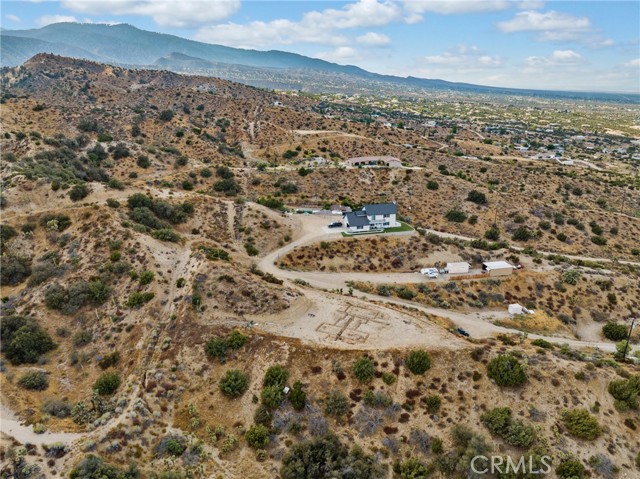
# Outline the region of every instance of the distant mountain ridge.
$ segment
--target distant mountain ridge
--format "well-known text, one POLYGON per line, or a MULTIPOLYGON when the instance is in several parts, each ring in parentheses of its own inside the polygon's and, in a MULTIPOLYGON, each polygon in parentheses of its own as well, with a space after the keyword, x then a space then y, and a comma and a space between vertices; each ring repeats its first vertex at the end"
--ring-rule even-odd
POLYGON ((356 66, 342 65, 289 52, 248 50, 204 43, 169 35, 142 30, 127 24, 110 25, 100 24, 56 23, 37 29, 0 31, 0 62, 2 67, 19 65, 38 53, 48 53, 126 66, 169 70, 215 76, 259 87, 299 89, 315 92, 373 93, 378 92, 402 94, 447 90, 470 93, 521 95, 640 103, 640 95, 607 93, 544 91, 493 87, 436 80, 375 74, 356 66))

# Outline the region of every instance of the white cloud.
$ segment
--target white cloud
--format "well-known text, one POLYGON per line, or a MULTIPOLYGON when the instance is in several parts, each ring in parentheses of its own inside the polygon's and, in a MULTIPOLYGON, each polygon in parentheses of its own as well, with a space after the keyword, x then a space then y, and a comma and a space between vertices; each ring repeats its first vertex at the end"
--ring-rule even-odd
POLYGON ((383 46, 387 45, 391 43, 391 39, 387 35, 373 32, 367 32, 367 33, 356 38, 356 41, 360 44, 372 46, 383 46))
POLYGON ((416 14, 420 14, 428 12, 447 15, 452 14, 477 13, 503 10, 509 8, 513 3, 507 0, 431 0, 427 1, 421 0, 405 0, 404 5, 407 11, 416 14))
POLYGON ((198 26, 219 21, 227 18, 239 10, 241 0, 217 0, 213 1, 201 0, 101 0, 97 1, 79 0, 63 0, 61 5, 75 12, 90 14, 150 16, 159 26, 186 27, 198 26))
POLYGON ((279 19, 267 22, 255 21, 245 24, 229 23, 203 27, 196 33, 195 38, 202 41, 246 48, 261 48, 274 45, 286 45, 300 43, 315 43, 339 46, 349 42, 346 37, 336 32, 337 30, 383 26, 402 18, 402 12, 397 4, 386 0, 361 0, 346 5, 341 9, 326 9, 322 11, 312 11, 305 13, 299 21, 294 21, 286 19, 279 19))
POLYGON ((358 58, 358 52, 355 48, 347 46, 340 46, 329 52, 320 52, 315 55, 315 57, 328 61, 339 63, 343 63, 347 61, 351 61, 358 58))
POLYGON ((545 66, 572 66, 584 63, 583 57, 579 54, 572 50, 555 50, 548 57, 532 56, 525 59, 525 64, 530 67, 545 66))
POLYGON ((568 14, 551 10, 547 12, 539 12, 530 10, 518 13, 513 19, 498 23, 498 29, 505 33, 524 32, 568 32, 585 31, 591 29, 591 21, 586 17, 578 17, 568 14))
POLYGON ((640 67, 640 58, 636 59, 634 59, 627 62, 622 66, 626 67, 631 68, 636 68, 640 67))
POLYGON ((476 46, 472 45, 470 46, 462 44, 447 50, 441 54, 428 56, 419 59, 419 63, 438 70, 445 70, 450 69, 459 71, 463 70, 468 72, 496 68, 502 66, 503 61, 500 57, 487 55, 476 46))
POLYGON ((36 24, 40 26, 44 26, 55 23, 68 22, 79 22, 75 17, 55 14, 51 15, 44 15, 40 17, 36 20, 36 24))
POLYGON ((5 18, 15 23, 22 23, 22 20, 17 15, 11 14, 8 14, 4 15, 5 18))

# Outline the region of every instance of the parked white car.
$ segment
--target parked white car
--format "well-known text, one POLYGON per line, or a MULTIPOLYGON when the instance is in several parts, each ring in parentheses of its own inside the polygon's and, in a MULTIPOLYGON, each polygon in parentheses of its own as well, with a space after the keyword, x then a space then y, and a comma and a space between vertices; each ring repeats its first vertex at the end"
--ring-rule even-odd
POLYGON ((426 276, 431 279, 434 279, 439 277, 439 273, 437 269, 438 268, 424 268, 420 270, 420 273, 426 276))

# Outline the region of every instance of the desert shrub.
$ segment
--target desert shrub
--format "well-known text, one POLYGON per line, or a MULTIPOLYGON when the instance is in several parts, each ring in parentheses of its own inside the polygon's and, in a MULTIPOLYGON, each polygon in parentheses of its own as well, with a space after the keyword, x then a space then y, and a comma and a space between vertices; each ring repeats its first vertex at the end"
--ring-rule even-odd
POLYGON ((205 352, 209 357, 218 359, 223 364, 226 360, 226 355, 228 346, 227 341, 223 338, 211 338, 205 345, 205 352))
POLYGON ((420 375, 424 374, 431 366, 431 360, 429 355, 426 351, 420 350, 416 350, 409 353, 405 360, 405 365, 413 374, 420 375))
POLYGON ((485 231, 484 236, 485 238, 489 240, 496 241, 500 238, 500 231, 497 227, 493 226, 485 231))
POLYGON ((426 185, 427 189, 434 191, 439 189, 439 185, 437 181, 433 180, 429 180, 426 185))
POLYGON ((487 203, 486 195, 483 193, 476 190, 471 190, 468 194, 466 200, 481 205, 483 205, 487 203))
POLYGON ((133 292, 127 300, 127 306, 131 308, 139 307, 153 299, 155 295, 153 292, 143 292, 145 293, 137 292, 133 292))
POLYGON ((296 410, 304 410, 306 403, 306 394, 302 387, 302 382, 296 381, 293 385, 292 390, 291 388, 289 399, 293 408, 296 410))
POLYGON ((115 366, 119 363, 120 355, 118 351, 114 351, 114 352, 106 355, 101 358, 98 362, 98 366, 102 369, 107 369, 115 366))
POLYGON ((638 399, 640 396, 640 375, 630 376, 628 379, 615 380, 608 384, 608 392, 613 396, 616 401, 616 408, 624 411, 630 409, 638 409, 638 399))
POLYGON ((116 209, 120 207, 120 202, 112 198, 108 198, 106 201, 106 203, 108 207, 116 209))
POLYGON ((167 241, 176 243, 180 241, 180 235, 173 230, 169 228, 160 228, 152 233, 153 237, 161 241, 167 241))
POLYGON ((123 471, 112 465, 106 463, 100 458, 94 455, 88 455, 69 473, 69 479, 138 479, 140 476, 136 466, 131 466, 127 471, 123 471))
POLYGON ((516 387, 526 383, 527 377, 524 368, 520 362, 514 357, 510 355, 499 355, 491 360, 487 366, 488 377, 496 382, 497 385, 503 387, 516 387))
POLYGON ((326 478, 363 479, 380 479, 384 476, 372 457, 368 456, 359 448, 355 447, 349 452, 334 434, 327 434, 310 441, 306 441, 295 444, 283 459, 280 474, 282 479, 322 479, 326 478))
POLYGON ((462 211, 454 209, 448 211, 445 215, 446 219, 451 222, 462 223, 467 219, 467 214, 462 211))
POLYGON ((436 413, 440 409, 442 402, 440 396, 436 395, 431 395, 425 398, 425 404, 427 408, 428 411, 432 413, 436 413))
POLYGON ((159 119, 166 122, 171 121, 175 114, 176 113, 172 110, 168 109, 162 111, 159 115, 159 119))
POLYGON ((416 458, 412 457, 399 464, 399 473, 401 479, 427 479, 430 475, 430 471, 428 467, 416 458))
POLYGON ((372 360, 366 356, 362 356, 355 361, 352 366, 352 370, 354 375, 359 382, 364 383, 370 382, 373 378, 375 374, 375 366, 372 360))
POLYGON ((586 469, 579 460, 573 459, 566 459, 560 463, 556 469, 556 473, 559 479, 584 479, 586 476, 586 469))
POLYGON ((88 196, 89 190, 88 186, 84 183, 80 183, 75 185, 70 189, 69 194, 69 198, 73 201, 78 201, 88 196))
POLYGON ((570 434, 581 439, 592 440, 598 437, 603 432, 596 418, 589 413, 586 409, 574 409, 563 412, 562 419, 564 424, 570 434))
POLYGON ((289 373, 287 369, 281 365, 277 364, 268 368, 265 374, 263 382, 263 387, 268 387, 275 386, 283 389, 286 385, 289 377, 289 373))
POLYGON ((8 316, 2 318, 1 327, 1 335, 2 339, 0 346, 5 353, 8 360, 15 365, 36 363, 40 356, 50 351, 56 347, 50 335, 38 325, 36 321, 31 318, 19 316, 8 316))
POLYGON ((47 373, 43 371, 30 371, 23 374, 18 381, 18 385, 24 389, 42 391, 47 389, 49 385, 49 381, 47 373))
POLYGON ((74 335, 73 340, 73 342, 74 346, 78 347, 82 347, 88 344, 92 341, 93 337, 92 333, 89 331, 83 330, 85 331, 80 331, 74 335))
POLYGON ((272 385, 264 388, 261 392, 261 401, 264 406, 270 409, 277 409, 280 405, 284 399, 284 395, 283 388, 277 385, 272 385))
POLYGON ((269 440, 269 429, 265 425, 261 424, 253 424, 248 430, 245 435, 245 438, 249 446, 254 449, 264 449, 268 446, 269 440))
POLYGON ((225 395, 232 398, 238 397, 244 394, 248 388, 249 384, 249 379, 246 374, 238 370, 230 370, 225 373, 225 375, 220 379, 219 386, 220 391, 225 395))
POLYGON ((151 271, 146 270, 142 272, 141 272, 139 276, 139 284, 142 285, 147 285, 151 283, 153 281, 154 277, 154 273, 151 271))
POLYGON ((121 379, 118 373, 114 371, 110 371, 102 374, 98 377, 94 384, 94 389, 101 395, 111 395, 117 390, 121 383, 121 379))
POLYGON ((15 255, 2 255, 2 266, 0 269, 0 285, 5 286, 11 286, 19 284, 28 278, 31 273, 31 262, 28 258, 15 255))
POLYGON ((509 407, 498 407, 481 414, 481 421, 489 430, 493 434, 501 437, 505 435, 512 420, 512 413, 509 407))
POLYGON ((7 242, 18 235, 17 231, 12 226, 5 224, 0 224, 0 247, 4 248, 6 242, 7 242))
POLYGON ((553 344, 543 339, 539 338, 532 341, 531 344, 535 346, 540 347, 544 349, 553 349, 553 344))
POLYGON ((521 241, 525 242, 530 240, 533 236, 532 232, 528 227, 524 226, 519 226, 514 232, 511 238, 515 241, 521 241))
POLYGON ((270 428, 273 420, 273 414, 271 410, 266 406, 261 404, 258 408, 254 414, 254 422, 257 424, 262 424, 270 428))
POLYGON ((43 412, 51 416, 59 418, 65 418, 70 416, 71 412, 71 406, 66 400, 54 398, 50 398, 45 400, 42 407, 43 412))
POLYGON ((628 332, 626 325, 613 322, 607 322, 602 328, 603 335, 608 339, 613 341, 617 341, 626 340, 628 332))
POLYGON ((228 178, 222 179, 214 183, 213 187, 214 191, 223 193, 227 196, 234 196, 238 195, 242 191, 241 187, 234 178, 228 178))
POLYGON ((390 395, 382 391, 375 391, 367 390, 363 396, 363 403, 369 407, 378 408, 384 408, 390 406, 393 402, 393 401, 390 395))
POLYGON ((335 418, 339 419, 346 415, 349 410, 349 402, 347 397, 343 394, 337 391, 332 391, 325 397, 324 402, 324 409, 326 414, 335 418))
POLYGON ((269 197, 260 197, 257 201, 257 203, 267 207, 269 208, 281 210, 284 209, 284 204, 282 200, 277 198, 269 197))
POLYGON ((226 340, 228 347, 234 350, 240 349, 246 342, 248 338, 237 330, 234 330, 227 336, 226 340))
POLYGON ((513 420, 509 425, 506 432, 501 436, 505 441, 508 444, 515 447, 524 448, 529 448, 534 443, 537 438, 536 430, 530 425, 518 420, 513 420))
POLYGON ((33 287, 43 283, 50 278, 59 275, 63 270, 51 262, 47 261, 42 263, 37 264, 33 267, 31 275, 29 278, 28 285, 29 287, 33 287))

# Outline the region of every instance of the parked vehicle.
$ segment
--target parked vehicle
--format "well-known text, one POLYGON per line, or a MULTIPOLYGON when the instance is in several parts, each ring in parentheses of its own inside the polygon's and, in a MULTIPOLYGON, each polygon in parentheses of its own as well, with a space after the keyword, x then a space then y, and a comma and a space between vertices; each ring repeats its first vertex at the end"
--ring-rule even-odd
POLYGON ((456 331, 459 334, 465 337, 470 337, 469 333, 465 331, 465 330, 461 328, 457 328, 456 331))
POLYGON ((340 222, 333 222, 328 225, 329 228, 334 228, 341 227, 344 225, 340 222))
POLYGON ((424 268, 420 270, 420 273, 426 276, 431 279, 434 279, 439 277, 439 273, 437 269, 435 268, 424 268))

